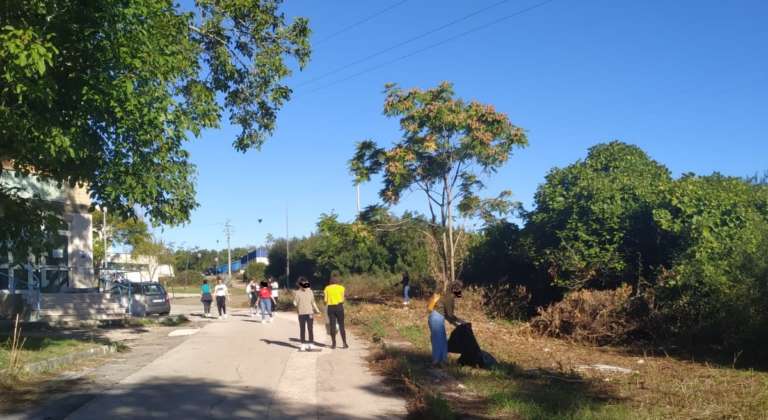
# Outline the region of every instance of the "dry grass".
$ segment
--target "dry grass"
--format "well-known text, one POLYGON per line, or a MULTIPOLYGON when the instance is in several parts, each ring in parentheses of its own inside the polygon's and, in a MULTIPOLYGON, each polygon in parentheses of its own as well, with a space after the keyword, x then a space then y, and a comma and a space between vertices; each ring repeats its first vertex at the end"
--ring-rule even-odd
MULTIPOLYGON (((632 418, 718 419, 723 418, 768 419, 768 373, 713 365, 619 347, 595 347, 537 335, 527 324, 490 319, 483 313, 482 297, 475 293, 466 293, 464 298, 458 302, 458 315, 473 322, 473 328, 482 347, 493 354, 500 362, 499 369, 492 371, 453 367, 448 371, 482 401, 479 409, 476 401, 468 403, 472 411, 466 411, 460 398, 446 398, 454 411, 463 416, 502 418, 632 418), (581 367, 595 364, 604 364, 631 369, 631 374, 606 373, 581 367)), ((406 340, 414 343, 410 350, 389 354, 405 368, 409 373, 408 380, 419 385, 422 395, 430 395, 430 377, 423 367, 429 360, 429 345, 426 321, 426 303, 416 300, 409 309, 398 305, 360 304, 349 307, 350 321, 371 338, 381 337, 385 340, 406 340)))

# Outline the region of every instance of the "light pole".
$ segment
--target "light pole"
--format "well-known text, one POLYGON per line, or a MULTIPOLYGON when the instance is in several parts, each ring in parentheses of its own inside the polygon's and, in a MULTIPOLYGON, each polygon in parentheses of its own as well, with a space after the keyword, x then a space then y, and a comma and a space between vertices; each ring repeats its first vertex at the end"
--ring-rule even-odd
POLYGON ((288 210, 286 205, 286 289, 290 289, 290 245, 288 217, 288 210))
POLYGON ((106 270, 107 266, 108 257, 107 240, 107 207, 103 205, 102 210, 103 219, 102 226, 102 239, 103 243, 104 253, 102 264, 102 268, 106 270))

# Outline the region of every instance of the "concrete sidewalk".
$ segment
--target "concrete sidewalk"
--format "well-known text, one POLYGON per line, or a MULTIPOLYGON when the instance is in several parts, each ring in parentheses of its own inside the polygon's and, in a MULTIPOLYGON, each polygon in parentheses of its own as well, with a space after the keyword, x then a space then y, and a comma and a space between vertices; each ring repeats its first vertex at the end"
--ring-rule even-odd
MULTIPOLYGON (((298 352, 298 327, 297 316, 292 313, 278 313, 273 324, 261 324, 248 316, 246 311, 238 311, 225 320, 211 322, 197 331, 183 343, 125 379, 116 386, 71 414, 67 419, 164 418, 286 419, 291 418, 367 419, 403 418, 406 414, 405 401, 392 394, 379 378, 368 371, 363 358, 366 352, 361 343, 351 338, 348 350, 324 348, 318 352, 298 352)), ((315 338, 318 343, 330 343, 321 321, 315 327, 315 338)))

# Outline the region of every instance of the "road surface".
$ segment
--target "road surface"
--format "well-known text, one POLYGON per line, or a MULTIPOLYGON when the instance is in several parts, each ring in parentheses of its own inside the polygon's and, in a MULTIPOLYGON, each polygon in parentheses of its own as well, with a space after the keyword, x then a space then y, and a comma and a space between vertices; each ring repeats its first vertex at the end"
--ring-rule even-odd
MULTIPOLYGON (((201 419, 215 418, 228 419, 382 419, 401 418, 406 415, 405 402, 390 391, 377 376, 368 371, 364 359, 366 351, 362 343, 351 337, 349 349, 331 349, 326 347, 317 352, 298 352, 298 322, 295 313, 277 313, 273 324, 262 324, 247 315, 247 310, 238 310, 225 320, 213 320, 200 329, 179 328, 174 334, 191 334, 187 340, 134 373, 69 415, 67 419, 76 420, 158 418, 201 419)), ((315 326, 315 340, 320 343, 330 343, 321 322, 315 326)))

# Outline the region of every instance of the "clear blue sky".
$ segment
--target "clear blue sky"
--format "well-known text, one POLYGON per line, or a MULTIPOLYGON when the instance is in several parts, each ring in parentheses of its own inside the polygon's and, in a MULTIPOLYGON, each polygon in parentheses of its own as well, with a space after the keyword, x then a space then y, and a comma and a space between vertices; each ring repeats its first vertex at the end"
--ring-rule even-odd
MULTIPOLYGON (((295 88, 295 98, 279 113, 277 133, 259 150, 240 155, 230 147, 238 129, 226 125, 188 143, 193 162, 198 166, 198 208, 187 225, 155 232, 178 246, 223 247, 223 222, 229 218, 234 228, 232 246, 260 245, 268 233, 284 236, 286 207, 292 236, 312 233, 320 213, 336 211, 342 220, 351 220, 355 213, 354 187, 346 165, 356 142, 369 137, 383 143, 398 139, 397 122, 381 115, 385 82, 395 82, 405 87, 431 87, 444 80, 452 81, 459 96, 487 103, 508 114, 513 123, 527 130, 531 146, 517 151, 507 165, 488 182, 488 195, 509 188, 528 207, 536 189, 550 168, 565 165, 584 157, 589 146, 616 138, 640 146, 655 159, 668 166, 676 176, 687 171, 705 175, 715 171, 740 177, 768 170, 768 3, 762 0, 706 1, 674 1, 556 0, 528 12, 322 90, 317 88, 421 49, 540 2, 536 0, 511 0, 462 22, 313 83, 295 88)), ((500 1, 410 0, 342 34, 315 45, 310 65, 289 81, 294 86, 500 1)), ((294 0, 285 5, 286 15, 309 17, 315 42, 399 1, 336 1, 294 0)), ((362 206, 377 202, 378 182, 362 185, 362 206)), ((422 209, 423 199, 415 192, 394 209, 398 213, 407 208, 422 209)))

